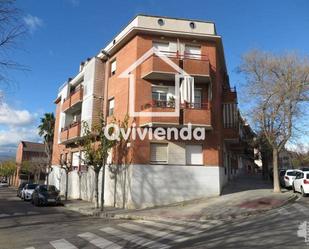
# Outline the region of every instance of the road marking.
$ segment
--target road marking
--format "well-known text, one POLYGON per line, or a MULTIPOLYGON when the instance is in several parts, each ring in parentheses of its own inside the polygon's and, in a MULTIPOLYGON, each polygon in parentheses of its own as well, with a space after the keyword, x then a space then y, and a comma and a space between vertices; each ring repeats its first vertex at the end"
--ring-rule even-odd
POLYGON ((124 228, 140 232, 152 235, 152 236, 168 238, 168 239, 170 238, 173 240, 181 240, 185 238, 185 236, 172 234, 170 231, 159 231, 151 228, 143 227, 139 225, 128 223, 123 223, 125 224, 121 224, 117 225, 120 226, 124 228))
POLYGON ((299 211, 304 213, 305 214, 309 213, 308 212, 308 209, 305 207, 297 203, 295 203, 291 206, 293 206, 299 211))
POLYGON ((30 215, 39 214, 41 213, 37 212, 30 211, 26 213, 28 214, 26 215, 30 215))
POLYGON ((89 232, 85 232, 87 233, 79 234, 78 236, 88 241, 92 244, 100 248, 117 249, 121 249, 122 247, 118 245, 113 242, 103 238, 95 234, 89 232))
POLYGON ((194 228, 189 229, 185 227, 178 225, 172 225, 164 223, 161 223, 153 221, 133 221, 136 223, 144 224, 160 228, 165 229, 167 229, 178 232, 182 232, 191 234, 195 234, 200 232, 202 231, 194 228))
POLYGON ((159 248, 163 249, 164 248, 170 248, 170 246, 141 237, 134 234, 133 234, 116 229, 110 227, 106 227, 101 229, 100 230, 108 234, 113 235, 130 242, 142 246, 146 246, 147 248, 151 248, 155 249, 159 248))
POLYGON ((60 240, 51 241, 50 243, 54 248, 59 249, 79 249, 76 247, 72 244, 66 240, 64 239, 58 239, 60 240))
POLYGON ((14 215, 12 216, 16 216, 25 215, 25 213, 17 212, 16 212, 12 214, 14 215))
POLYGON ((279 211, 278 212, 283 215, 287 215, 292 214, 285 208, 281 208, 277 210, 279 211))
POLYGON ((0 214, 0 218, 5 217, 11 216, 8 214, 0 214))
POLYGON ((207 221, 207 224, 198 222, 188 221, 180 221, 174 220, 172 221, 168 220, 164 222, 166 222, 170 224, 175 224, 183 226, 189 226, 203 229, 205 228, 209 228, 210 226, 217 225, 221 225, 223 222, 219 220, 211 220, 207 221))
POLYGON ((27 249, 36 249, 33 247, 26 247, 28 248, 24 248, 27 249))

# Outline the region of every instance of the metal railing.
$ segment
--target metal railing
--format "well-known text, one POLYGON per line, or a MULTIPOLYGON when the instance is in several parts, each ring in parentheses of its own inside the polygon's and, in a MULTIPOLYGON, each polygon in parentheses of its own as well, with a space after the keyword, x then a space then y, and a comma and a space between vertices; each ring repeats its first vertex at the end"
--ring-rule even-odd
MULTIPOLYGON (((209 58, 207 54, 201 54, 184 52, 182 55, 179 51, 168 51, 160 50, 159 52, 165 55, 170 58, 175 58, 180 60, 191 59, 206 61, 209 61, 209 58)), ((156 56, 155 54, 154 56, 156 56)))
POLYGON ((70 129, 71 128, 75 127, 81 124, 81 120, 79 120, 74 122, 73 122, 65 127, 61 128, 61 131, 65 131, 70 129))
MULTIPOLYGON (((174 101, 156 100, 152 100, 152 102, 150 103, 148 103, 142 106, 142 110, 155 107, 156 108, 175 108, 175 103, 174 101)), ((208 110, 210 106, 209 103, 210 102, 195 103, 191 103, 187 102, 183 104, 180 104, 180 108, 183 109, 199 109, 208 110)))

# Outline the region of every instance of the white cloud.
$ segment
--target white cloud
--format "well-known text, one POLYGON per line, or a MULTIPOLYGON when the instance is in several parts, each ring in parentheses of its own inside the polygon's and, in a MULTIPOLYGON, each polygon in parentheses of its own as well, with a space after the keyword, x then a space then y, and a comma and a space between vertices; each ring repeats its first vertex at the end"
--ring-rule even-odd
POLYGON ((17 144, 22 140, 37 142, 42 140, 40 138, 38 135, 38 129, 33 127, 24 127, 22 128, 12 127, 7 130, 0 130, 0 151, 4 151, 9 148, 15 147, 16 149, 17 144))
POLYGON ((4 125, 13 126, 21 126, 30 125, 34 120, 36 116, 36 114, 32 114, 27 110, 20 110, 14 109, 11 107, 6 103, 0 103, 0 124, 4 125))
POLYGON ((43 25, 43 21, 39 17, 33 16, 29 14, 30 15, 28 15, 24 17, 24 21, 28 27, 31 33, 32 32, 33 32, 43 25))

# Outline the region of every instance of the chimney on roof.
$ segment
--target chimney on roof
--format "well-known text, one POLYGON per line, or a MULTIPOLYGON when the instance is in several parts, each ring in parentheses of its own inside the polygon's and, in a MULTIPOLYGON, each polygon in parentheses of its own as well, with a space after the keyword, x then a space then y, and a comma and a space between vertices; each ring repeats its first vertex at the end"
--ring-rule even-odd
POLYGON ((79 71, 80 72, 83 70, 85 63, 83 60, 80 64, 79 71))

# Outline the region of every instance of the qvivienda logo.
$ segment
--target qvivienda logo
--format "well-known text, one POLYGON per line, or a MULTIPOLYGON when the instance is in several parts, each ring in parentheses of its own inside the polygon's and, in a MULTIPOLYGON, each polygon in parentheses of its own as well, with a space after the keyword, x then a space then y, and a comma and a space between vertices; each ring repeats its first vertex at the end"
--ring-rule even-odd
POLYGON ((205 128, 197 127, 193 129, 192 124, 189 123, 188 125, 181 128, 171 127, 164 128, 162 127, 154 127, 150 126, 145 128, 137 127, 135 123, 132 124, 132 126, 126 129, 119 127, 117 124, 111 123, 104 127, 104 134, 107 139, 120 141, 121 138, 128 140, 129 138, 133 140, 140 139, 138 140, 143 140, 147 138, 149 140, 156 140, 160 141, 165 140, 176 140, 180 139, 185 141, 194 139, 198 141, 205 139, 205 128))

